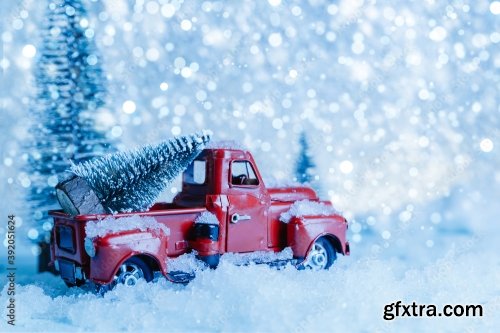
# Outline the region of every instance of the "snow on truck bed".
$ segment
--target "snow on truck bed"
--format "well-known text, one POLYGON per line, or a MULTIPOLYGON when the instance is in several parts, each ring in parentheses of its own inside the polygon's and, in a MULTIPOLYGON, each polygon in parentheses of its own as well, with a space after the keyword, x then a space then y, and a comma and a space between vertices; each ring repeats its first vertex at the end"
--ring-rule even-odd
POLYGON ((145 216, 132 216, 128 217, 124 217, 120 218, 108 217, 104 219, 95 221, 91 221, 87 223, 85 228, 86 236, 91 238, 98 237, 102 237, 108 234, 132 230, 138 230, 142 231, 151 230, 162 230, 167 235, 171 234, 169 228, 162 224, 157 222, 153 217, 145 216))

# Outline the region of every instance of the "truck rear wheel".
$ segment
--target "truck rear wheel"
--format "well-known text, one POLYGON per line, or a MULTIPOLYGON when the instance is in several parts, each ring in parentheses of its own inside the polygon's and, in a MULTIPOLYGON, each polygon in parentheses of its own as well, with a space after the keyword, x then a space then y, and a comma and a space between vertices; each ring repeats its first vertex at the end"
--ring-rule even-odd
POLYGON ((149 282, 153 280, 154 274, 151 268, 141 259, 136 257, 132 257, 125 261, 119 268, 112 282, 108 284, 95 284, 95 292, 102 295, 109 291, 113 289, 119 284, 124 284, 130 286, 136 285, 139 280, 143 279, 149 282))
POLYGON ((304 268, 305 267, 316 271, 330 268, 336 259, 337 257, 335 250, 329 241, 325 238, 320 238, 315 241, 310 250, 303 264, 304 268))
POLYGON ((123 263, 119 268, 114 281, 115 284, 121 283, 130 286, 134 285, 142 278, 149 282, 153 280, 153 273, 146 263, 145 263, 140 259, 136 257, 132 257, 123 263))

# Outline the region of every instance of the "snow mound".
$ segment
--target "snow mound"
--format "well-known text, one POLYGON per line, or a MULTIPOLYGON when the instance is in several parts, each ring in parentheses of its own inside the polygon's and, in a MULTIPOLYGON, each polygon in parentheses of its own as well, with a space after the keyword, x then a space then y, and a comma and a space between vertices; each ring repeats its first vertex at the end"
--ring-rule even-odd
MULTIPOLYGON (((286 260, 293 259, 293 253, 292 248, 288 247, 279 252, 263 251, 258 251, 250 253, 227 253, 221 256, 220 263, 232 264, 237 266, 246 265, 253 263, 269 263, 280 260, 286 260)), ((191 253, 187 253, 175 258, 171 258, 167 259, 167 267, 168 271, 179 271, 189 273, 193 273, 201 271, 208 267, 201 261, 196 258, 197 252, 193 250, 191 253)))
MULTIPOLYGON (((60 278, 47 274, 35 275, 30 285, 16 285, 16 330, 44 332, 74 332, 78 331, 109 332, 123 331, 138 332, 326 332, 332 331, 371 332, 412 332, 427 331, 452 332, 456 331, 493 332, 500 323, 500 317, 496 315, 500 300, 497 287, 500 283, 497 257, 482 254, 480 249, 450 257, 445 256, 418 269, 410 267, 405 261, 394 261, 387 258, 365 258, 358 260, 342 258, 328 271, 315 272, 307 270, 299 271, 289 266, 279 271, 263 265, 237 266, 224 262, 215 270, 206 269, 198 272, 196 278, 186 286, 172 284, 162 278, 155 283, 139 282, 134 288, 121 285, 101 297, 77 288, 66 288, 60 278), (384 306, 399 300, 404 303, 435 304, 440 307, 446 304, 483 304, 484 317, 403 317, 388 321, 383 320, 384 306), (463 279, 463 272, 467 272, 467 279, 463 279)), ((5 305, 8 299, 6 286, 0 293, 0 303, 5 305)), ((9 332, 13 330, 4 320, 0 320, 0 331, 9 332)))
POLYGON ((187 273, 192 273, 200 271, 205 269, 206 267, 204 263, 196 258, 197 252, 193 250, 192 252, 184 254, 176 258, 167 258, 167 268, 169 272, 179 271, 187 273))
POLYGON ((169 228, 162 224, 157 222, 154 218, 146 216, 131 216, 119 218, 110 217, 100 220, 88 222, 85 228, 86 236, 91 238, 98 237, 102 237, 108 234, 132 230, 138 230, 142 231, 151 230, 162 230, 166 236, 171 234, 169 228))
POLYGON ((213 213, 206 211, 204 212, 203 212, 195 219, 195 223, 200 224, 206 224, 219 225, 219 221, 216 216, 213 213))
POLYGON ((339 213, 336 209, 331 206, 324 203, 306 200, 302 200, 296 202, 291 206, 289 210, 285 212, 280 215, 280 221, 288 224, 293 217, 299 217, 311 215, 321 215, 326 216, 339 213))
POLYGON ((221 261, 224 262, 230 263, 234 265, 247 265, 253 263, 268 263, 279 260, 286 260, 293 259, 293 253, 292 248, 288 247, 280 252, 263 251, 259 251, 248 253, 226 253, 221 257, 221 261))

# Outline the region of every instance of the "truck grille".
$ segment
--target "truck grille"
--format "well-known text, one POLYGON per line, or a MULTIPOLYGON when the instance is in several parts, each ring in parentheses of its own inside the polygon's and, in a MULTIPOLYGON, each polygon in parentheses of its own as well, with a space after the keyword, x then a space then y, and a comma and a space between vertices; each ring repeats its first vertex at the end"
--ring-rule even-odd
POLYGON ((73 228, 69 226, 63 225, 59 225, 56 230, 56 234, 57 246, 61 249, 63 250, 74 254, 76 252, 74 236, 73 228))

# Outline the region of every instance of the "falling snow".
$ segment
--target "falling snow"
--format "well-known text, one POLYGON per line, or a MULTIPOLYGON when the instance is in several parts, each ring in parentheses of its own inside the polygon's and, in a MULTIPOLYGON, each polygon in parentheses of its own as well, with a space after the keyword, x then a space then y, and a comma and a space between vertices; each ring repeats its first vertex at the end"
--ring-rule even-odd
MULTIPOLYGON (((431 327, 441 331, 494 331, 499 318, 401 318, 389 323, 382 320, 383 305, 399 300, 444 304, 483 303, 486 314, 498 312, 499 256, 498 196, 500 187, 499 120, 499 1, 406 1, 342 0, 333 3, 321 0, 217 1, 102 0, 84 2, 91 17, 78 22, 87 37, 95 40, 103 59, 86 57, 87 66, 101 61, 110 95, 96 113, 95 124, 123 150, 210 128, 216 140, 236 140, 253 153, 260 171, 270 184, 293 184, 301 132, 307 135, 321 197, 332 202, 349 220, 350 257, 341 257, 332 271, 315 273, 289 267, 281 271, 259 266, 238 267, 224 261, 220 270, 203 270, 189 286, 174 286, 162 280, 152 284, 140 284, 134 292, 123 286, 101 298, 75 289, 68 290, 60 280, 33 274, 39 246, 28 240, 39 237, 35 219, 27 216, 21 193, 34 182, 22 169, 27 159, 23 145, 31 140, 29 108, 34 94, 33 71, 41 50, 39 33, 47 1, 1 1, 2 45, 0 96, 2 111, 0 208, 4 217, 13 212, 17 217, 19 292, 17 297, 19 330, 69 331, 79 329, 94 331, 124 330, 223 331, 321 331, 331 329, 355 331, 422 331, 431 327)), ((169 201, 181 187, 179 179, 161 197, 169 201)), ((7 246, 6 229, 0 226, 0 235, 7 246)), ((0 296, 3 304, 7 293, 4 288, 0 296)), ((48 220, 42 230, 52 228, 48 220)))

